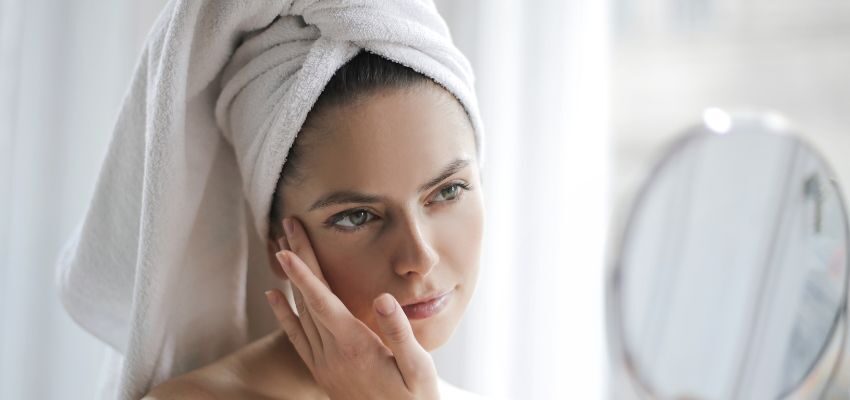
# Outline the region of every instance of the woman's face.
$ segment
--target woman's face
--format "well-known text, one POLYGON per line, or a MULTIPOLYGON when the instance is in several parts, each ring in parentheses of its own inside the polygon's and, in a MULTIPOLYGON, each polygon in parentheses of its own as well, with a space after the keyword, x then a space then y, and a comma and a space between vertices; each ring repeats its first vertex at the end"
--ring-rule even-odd
POLYGON ((309 129, 302 132, 319 138, 301 158, 304 180, 282 188, 283 208, 286 217, 295 216, 304 225, 324 275, 332 290, 355 316, 379 333, 371 302, 381 293, 390 292, 402 305, 448 291, 445 307, 439 312, 425 318, 406 308, 415 336, 426 350, 431 351, 446 342, 457 325, 471 297, 477 280, 484 210, 472 128, 461 105, 444 89, 430 83, 411 89, 387 89, 371 94, 352 104, 329 108, 314 117, 309 129))

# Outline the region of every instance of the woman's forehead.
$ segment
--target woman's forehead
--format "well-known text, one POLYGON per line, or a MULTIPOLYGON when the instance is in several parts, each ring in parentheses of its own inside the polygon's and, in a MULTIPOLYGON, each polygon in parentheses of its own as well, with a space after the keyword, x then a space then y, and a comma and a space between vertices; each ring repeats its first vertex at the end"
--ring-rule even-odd
POLYGON ((304 156, 306 192, 337 190, 363 190, 404 192, 414 191, 422 184, 441 172, 455 160, 475 160, 474 135, 461 106, 452 97, 449 102, 435 89, 423 90, 396 90, 384 92, 365 99, 353 106, 345 107, 326 113, 322 126, 328 132, 323 132, 321 144, 314 146, 304 156))
POLYGON ((432 91, 396 91, 373 96, 352 107, 341 108, 330 115, 324 126, 329 130, 321 144, 312 148, 304 157, 308 175, 375 175, 411 173, 410 178, 415 178, 421 169, 427 175, 442 167, 448 162, 469 153, 474 154, 475 145, 473 132, 460 105, 447 102, 432 91))

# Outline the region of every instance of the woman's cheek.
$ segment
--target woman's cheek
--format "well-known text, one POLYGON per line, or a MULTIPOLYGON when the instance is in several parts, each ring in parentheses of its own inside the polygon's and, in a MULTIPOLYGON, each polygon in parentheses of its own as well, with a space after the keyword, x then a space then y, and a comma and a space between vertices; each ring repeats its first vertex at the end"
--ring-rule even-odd
POLYGON ((473 195, 469 200, 469 205, 458 218, 458 226, 453 231, 452 243, 453 247, 452 251, 458 261, 456 268, 460 269, 459 273, 463 275, 467 281, 466 283, 470 289, 474 287, 479 268, 479 261, 484 229, 484 212, 482 200, 476 193, 467 193, 473 195))
POLYGON ((323 273, 331 289, 349 309, 354 314, 362 313, 364 308, 371 307, 368 290, 371 286, 371 282, 375 282, 379 278, 370 276, 370 271, 362 265, 356 257, 352 257, 354 252, 344 247, 337 247, 331 252, 325 252, 319 261, 322 266, 323 273))
POLYGON ((461 265, 467 266, 470 259, 477 259, 479 249, 482 241, 484 216, 482 200, 476 191, 465 193, 467 197, 464 204, 458 208, 456 212, 451 215, 450 219, 444 220, 444 224, 449 224, 439 230, 445 234, 453 254, 463 256, 457 261, 464 260, 461 265))

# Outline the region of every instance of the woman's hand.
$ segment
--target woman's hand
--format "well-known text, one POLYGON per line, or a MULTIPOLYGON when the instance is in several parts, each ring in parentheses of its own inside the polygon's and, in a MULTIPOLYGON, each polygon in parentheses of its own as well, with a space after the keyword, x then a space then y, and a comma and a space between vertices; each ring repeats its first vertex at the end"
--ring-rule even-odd
POLYGON ((290 340, 316 380, 332 399, 438 399, 437 375, 431 356, 416 340, 409 322, 397 300, 387 293, 376 298, 373 303, 377 322, 387 343, 383 343, 379 336, 361 321, 353 316, 337 296, 332 293, 324 278, 306 234, 299 222, 289 218, 290 226, 285 226, 288 248, 277 253, 277 257, 292 284, 298 315, 294 313, 280 291, 273 290, 266 293, 275 314, 290 340))

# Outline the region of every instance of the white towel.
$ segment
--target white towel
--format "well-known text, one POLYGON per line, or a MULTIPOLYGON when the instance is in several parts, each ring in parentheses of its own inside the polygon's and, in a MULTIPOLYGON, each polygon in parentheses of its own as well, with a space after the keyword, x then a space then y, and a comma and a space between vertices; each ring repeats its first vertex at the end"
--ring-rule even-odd
POLYGON ((81 225, 60 256, 57 278, 62 300, 69 314, 84 328, 119 352, 105 386, 115 388, 108 398, 137 399, 161 381, 212 362, 266 332, 251 331, 256 319, 272 318, 259 286, 248 290, 253 271, 268 271, 265 249, 270 203, 285 157, 306 116, 332 74, 362 48, 408 66, 434 79, 457 97, 469 115, 475 134, 479 160, 482 164, 483 137, 470 64, 453 44, 447 27, 431 0, 172 0, 162 11, 149 35, 123 103, 89 209, 81 225))

